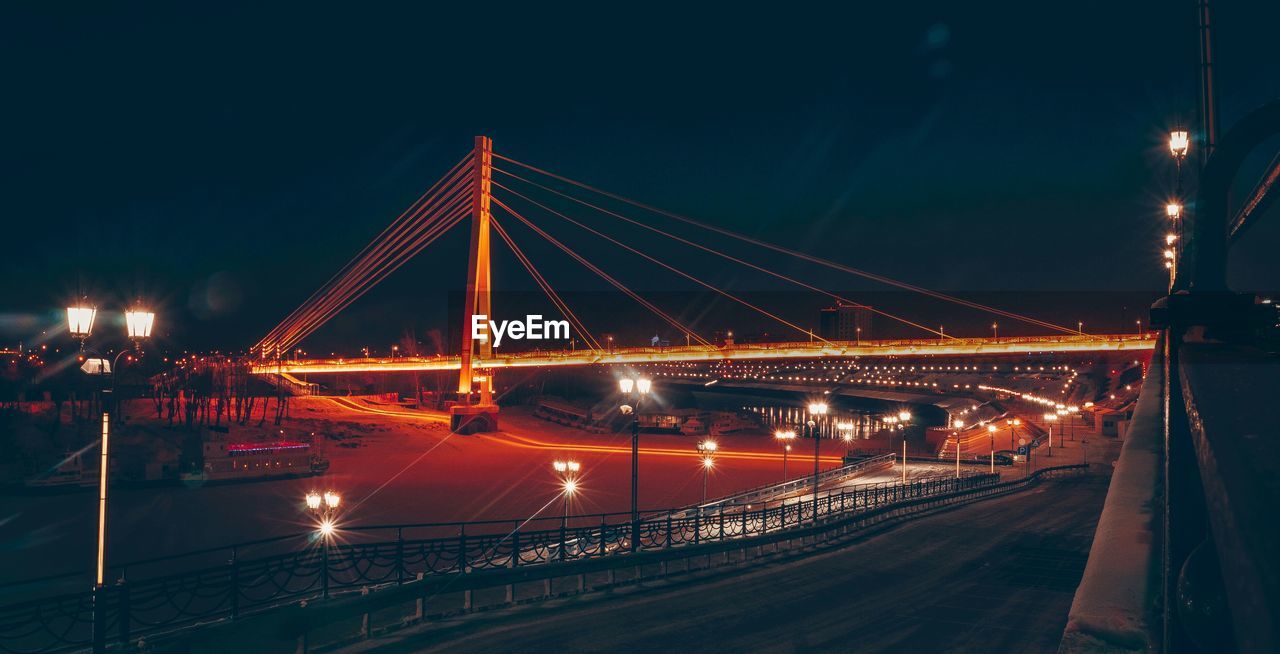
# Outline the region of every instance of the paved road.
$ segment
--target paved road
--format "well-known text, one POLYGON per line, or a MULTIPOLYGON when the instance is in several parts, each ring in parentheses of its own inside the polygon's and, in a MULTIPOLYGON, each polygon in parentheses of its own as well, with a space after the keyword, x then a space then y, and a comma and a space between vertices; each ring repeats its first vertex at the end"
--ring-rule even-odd
POLYGON ((750 571, 718 572, 702 579, 686 579, 608 593, 598 593, 445 620, 358 645, 350 651, 395 652, 526 652, 733 651, 797 652, 810 651, 905 652, 1050 652, 1056 649, 1085 561, 1110 477, 1099 472, 1087 477, 1047 482, 1030 491, 970 505, 905 524, 839 549, 750 571))

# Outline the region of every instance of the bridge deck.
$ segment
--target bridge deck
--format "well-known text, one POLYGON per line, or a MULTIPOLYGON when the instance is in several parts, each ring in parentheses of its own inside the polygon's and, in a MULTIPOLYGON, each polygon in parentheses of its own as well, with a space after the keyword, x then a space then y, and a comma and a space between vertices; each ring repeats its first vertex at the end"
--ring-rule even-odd
MULTIPOLYGON (((1153 333, 1122 335, 1071 335, 1040 337, 922 339, 904 340, 809 342, 742 344, 719 347, 694 346, 617 348, 611 350, 535 351, 511 353, 483 361, 483 368, 537 367, 657 363, 661 362, 862 357, 949 355, 990 355, 1145 350, 1152 350, 1156 341, 1153 333)), ((312 359, 262 363, 252 368, 256 374, 287 373, 337 373, 459 370, 460 356, 423 357, 312 359)))

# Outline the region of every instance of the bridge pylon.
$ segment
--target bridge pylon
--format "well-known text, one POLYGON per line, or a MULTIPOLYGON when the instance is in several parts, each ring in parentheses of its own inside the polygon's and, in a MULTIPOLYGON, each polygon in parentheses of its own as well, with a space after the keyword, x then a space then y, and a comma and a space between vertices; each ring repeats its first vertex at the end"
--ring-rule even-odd
POLYGON ((458 386, 459 403, 451 408, 451 425, 453 432, 470 433, 496 430, 498 407, 493 401, 494 371, 483 366, 484 362, 492 358, 492 342, 487 338, 472 339, 472 316, 481 315, 491 317, 490 224, 492 165, 492 138, 485 136, 476 136, 474 149, 472 221, 461 339, 461 363, 458 386), (478 402, 473 402, 476 391, 480 392, 478 402))

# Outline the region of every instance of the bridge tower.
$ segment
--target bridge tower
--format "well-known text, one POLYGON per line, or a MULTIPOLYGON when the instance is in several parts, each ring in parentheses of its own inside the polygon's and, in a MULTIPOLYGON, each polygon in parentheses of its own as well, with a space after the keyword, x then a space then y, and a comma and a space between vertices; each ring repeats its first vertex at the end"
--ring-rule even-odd
POLYGON ((474 159, 473 206, 466 289, 464 301, 461 358, 458 391, 460 403, 451 408, 451 425, 454 432, 471 433, 496 430, 498 406, 492 400, 494 370, 483 368, 483 362, 492 358, 492 343, 487 339, 472 339, 472 315, 491 316, 490 239, 492 152, 492 138, 477 135, 473 153, 474 159), (472 404, 473 394, 479 390, 479 403, 472 404))

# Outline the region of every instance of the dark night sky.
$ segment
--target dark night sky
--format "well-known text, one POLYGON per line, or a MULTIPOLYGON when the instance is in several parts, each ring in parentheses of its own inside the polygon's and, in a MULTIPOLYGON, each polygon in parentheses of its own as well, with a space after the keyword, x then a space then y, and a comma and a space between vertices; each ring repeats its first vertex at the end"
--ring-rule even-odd
MULTIPOLYGON (((5 216, 0 343, 33 338, 80 289, 106 308, 135 296, 152 298, 163 314, 167 343, 201 347, 245 348, 311 292, 469 149, 474 133, 490 134, 502 153, 665 208, 926 287, 964 291, 1158 290, 1165 282, 1157 244, 1172 173, 1161 145, 1166 129, 1195 108, 1197 47, 1194 2, 1143 1, 1114 3, 913 3, 896 10, 881 2, 843 10, 791 3, 766 11, 596 4, 556 15, 542 6, 477 14, 337 12, 314 8, 167 8, 129 14, 84 11, 11 15, 0 21, 0 59, 5 70, 0 174, 5 216)), ((1264 68, 1280 4, 1235 2, 1216 7, 1220 102, 1224 126, 1280 92, 1280 77, 1264 68)), ((454 235, 353 308, 340 330, 428 327, 445 291, 461 286, 462 240, 454 235)), ((1267 226, 1251 236, 1234 274, 1243 287, 1276 288, 1276 262, 1264 252, 1280 231, 1267 226)), ((573 267, 530 245, 530 253, 558 287, 596 289, 573 267)), ((756 259, 835 290, 872 287, 756 252, 756 259)), ((629 261, 601 252, 599 262, 645 290, 681 290, 687 285, 657 274, 627 276, 629 261)), ((698 261, 688 266, 734 288, 773 289, 765 279, 698 261)), ((498 282, 523 287, 508 262, 498 262, 498 282)))

